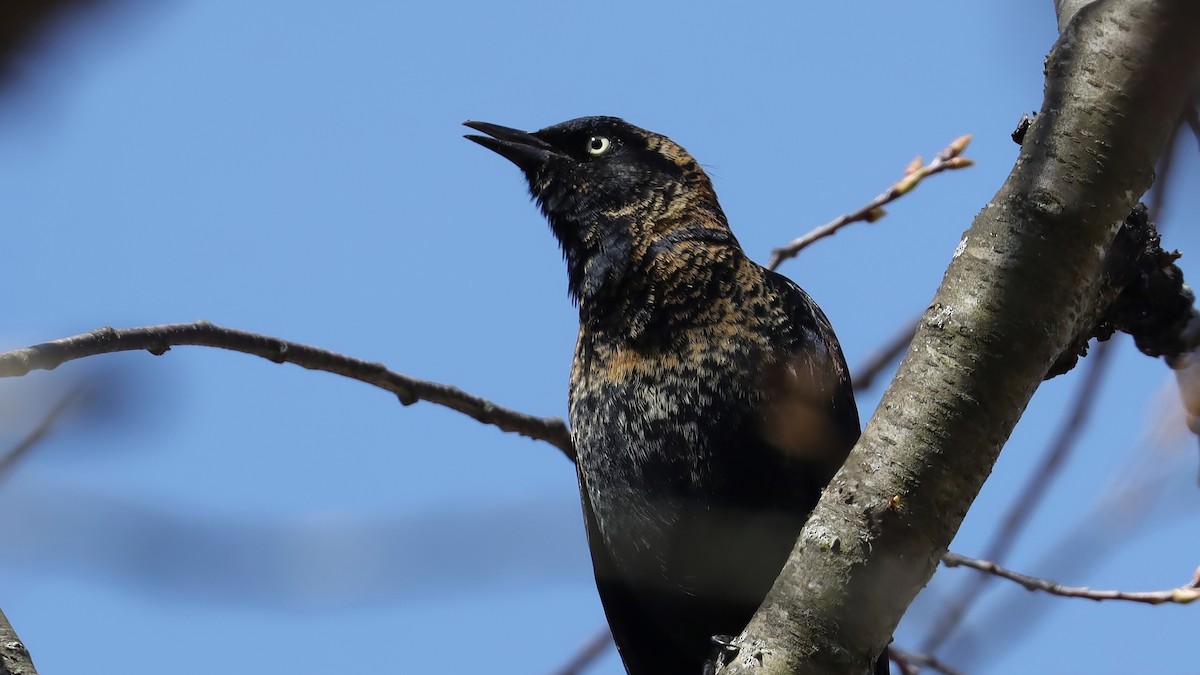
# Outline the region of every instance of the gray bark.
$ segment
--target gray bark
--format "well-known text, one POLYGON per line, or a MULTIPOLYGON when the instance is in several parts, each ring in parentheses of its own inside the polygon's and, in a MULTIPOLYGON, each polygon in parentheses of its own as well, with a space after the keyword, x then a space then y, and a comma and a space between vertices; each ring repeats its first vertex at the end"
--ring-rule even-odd
POLYGON ((4 614, 0 611, 0 674, 7 675, 37 675, 30 654, 22 643, 4 614))
POLYGON ((999 192, 976 217, 956 253, 897 374, 860 440, 806 525, 781 576, 719 670, 723 673, 856 674, 868 672, 915 595, 929 580, 1038 384, 1077 334, 1095 319, 1098 280, 1114 231, 1152 182, 1154 164, 1171 136, 1200 69, 1200 4, 1192 0, 1102 0, 1093 3, 1059 2, 1069 18, 1046 64, 1045 103, 1026 135, 1017 163, 999 192))

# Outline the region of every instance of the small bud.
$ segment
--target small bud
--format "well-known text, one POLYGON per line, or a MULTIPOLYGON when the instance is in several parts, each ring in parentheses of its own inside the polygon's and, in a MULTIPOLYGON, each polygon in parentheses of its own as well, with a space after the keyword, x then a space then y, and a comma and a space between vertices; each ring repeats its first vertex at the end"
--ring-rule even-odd
POLYGON ((924 177, 924 172, 916 172, 906 176, 896 183, 893 189, 900 195, 904 195, 913 189, 924 177))
POLYGON ((957 157, 963 153, 971 141, 973 137, 971 134, 966 134, 956 139, 947 147, 946 152, 947 157, 957 157))
POLYGON ((882 218, 886 215, 886 211, 880 207, 875 207, 866 213, 863 220, 868 223, 872 223, 882 218))
POLYGON ((953 157, 946 162, 947 168, 950 169, 957 169, 966 168, 974 165, 975 163, 972 159, 964 157, 953 157))
POLYGON ((1176 589, 1172 592, 1171 601, 1180 604, 1188 604, 1195 601, 1200 598, 1200 591, 1193 588, 1179 588, 1181 589, 1176 589))
POLYGON ((921 156, 917 156, 908 164, 902 175, 907 176, 920 170, 923 165, 923 160, 921 156))

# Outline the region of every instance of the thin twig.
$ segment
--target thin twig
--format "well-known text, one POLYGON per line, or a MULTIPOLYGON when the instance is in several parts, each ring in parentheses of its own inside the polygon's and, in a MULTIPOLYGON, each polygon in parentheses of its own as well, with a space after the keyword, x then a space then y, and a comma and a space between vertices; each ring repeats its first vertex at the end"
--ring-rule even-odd
POLYGON ((81 387, 75 387, 62 397, 59 401, 44 417, 38 425, 23 438, 0 457, 0 481, 6 478, 16 464, 34 448, 53 428, 72 405, 76 403, 83 391, 81 387))
POLYGON ((1179 587, 1160 591, 1138 592, 1129 592, 1113 590, 1096 590, 1084 587, 1068 587, 1052 581, 1010 571, 990 561, 971 558, 947 551, 942 558, 942 562, 948 567, 963 566, 1016 582, 1031 591, 1041 591, 1064 597, 1084 598, 1097 601, 1108 600, 1120 600, 1155 605, 1170 603, 1179 604, 1188 604, 1200 599, 1200 568, 1190 583, 1179 587))
MULTIPOLYGON (((1031 475, 1018 496, 1012 500, 1012 504, 1001 526, 994 535, 983 556, 987 560, 1002 561, 1008 556, 1019 534, 1024 528, 1075 446, 1093 408, 1114 350, 1114 341, 1100 342, 1086 362, 1086 371, 1077 391, 1074 405, 1044 453, 1042 463, 1031 475)), ((954 633, 967 611, 979 597, 982 590, 992 579, 987 576, 979 576, 964 583, 953 601, 948 603, 937 622, 928 631, 923 650, 930 653, 936 652, 954 633)))
MULTIPOLYGON (((896 647, 889 647, 889 657, 895 662, 902 665, 902 670, 904 666, 926 668, 948 675, 964 675, 963 672, 942 662, 938 658, 931 654, 909 652, 896 647)), ((913 668, 913 672, 919 672, 918 668, 913 668)), ((908 675, 909 671, 904 671, 908 675)))
POLYGON ((973 165, 973 160, 960 156, 971 140, 971 135, 964 135, 954 141, 939 153, 927 166, 919 156, 910 163, 901 179, 860 209, 840 216, 779 248, 773 250, 767 269, 775 270, 786 260, 796 256, 802 250, 816 241, 832 235, 847 225, 860 221, 874 222, 886 214, 882 207, 911 191, 927 177, 943 171, 963 168, 973 165))
POLYGON ((594 663, 613 643, 611 631, 606 625, 603 630, 599 631, 580 647, 571 661, 555 672, 555 675, 578 675, 591 667, 594 663))
POLYGON ((117 330, 110 327, 21 349, 0 353, 0 377, 17 377, 37 369, 51 370, 65 362, 105 353, 145 350, 159 356, 174 346, 192 345, 214 347, 258 356, 277 363, 290 363, 309 369, 328 372, 364 382, 393 393, 407 406, 421 400, 450 408, 485 424, 552 444, 573 460, 574 452, 566 426, 561 419, 537 417, 499 406, 488 400, 465 392, 455 387, 414 378, 388 370, 384 364, 357 359, 319 348, 250 332, 217 326, 205 321, 184 324, 170 324, 117 330))
POLYGON ((888 342, 877 348, 863 365, 853 371, 852 382, 855 391, 865 391, 871 388, 878 376, 892 363, 903 354, 906 348, 911 344, 921 317, 917 315, 897 331, 888 342))

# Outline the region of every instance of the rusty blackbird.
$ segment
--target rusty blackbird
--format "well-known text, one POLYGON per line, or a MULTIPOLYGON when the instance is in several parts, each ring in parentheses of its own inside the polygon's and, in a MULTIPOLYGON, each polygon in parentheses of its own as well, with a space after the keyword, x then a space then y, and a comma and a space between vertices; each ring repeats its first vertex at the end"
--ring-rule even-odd
POLYGON ((714 652, 713 636, 739 634, 769 590, 816 501, 861 432, 846 364, 829 321, 810 297, 792 281, 749 260, 732 233, 706 173, 686 151, 670 139, 611 117, 587 117, 528 132, 472 120, 465 125, 484 134, 465 136, 511 161, 525 173, 530 191, 560 243, 567 266, 570 297, 579 305, 580 327, 569 386, 569 416, 587 532, 599 594, 623 662, 631 675, 700 675, 714 652))

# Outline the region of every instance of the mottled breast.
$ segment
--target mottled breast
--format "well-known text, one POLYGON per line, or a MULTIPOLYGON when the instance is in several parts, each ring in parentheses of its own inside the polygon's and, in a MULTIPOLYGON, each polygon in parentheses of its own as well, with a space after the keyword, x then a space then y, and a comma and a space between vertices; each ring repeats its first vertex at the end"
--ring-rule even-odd
MULTIPOLYGON (((580 473, 600 530, 618 563, 637 576, 661 574, 668 577, 681 568, 684 551, 712 537, 753 538, 756 527, 783 527, 793 535, 857 435, 857 415, 849 398, 849 410, 838 413, 839 396, 850 391, 845 366, 824 316, 797 286, 741 257, 716 289, 706 288, 693 311, 679 312, 681 300, 676 296, 671 319, 632 339, 618 329, 585 325, 581 330, 571 379, 570 421, 579 455, 580 473), (697 540, 686 541, 692 530, 697 540)), ((788 538, 772 532, 771 540, 788 538)))

